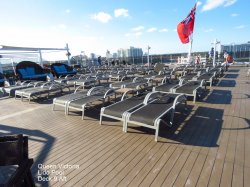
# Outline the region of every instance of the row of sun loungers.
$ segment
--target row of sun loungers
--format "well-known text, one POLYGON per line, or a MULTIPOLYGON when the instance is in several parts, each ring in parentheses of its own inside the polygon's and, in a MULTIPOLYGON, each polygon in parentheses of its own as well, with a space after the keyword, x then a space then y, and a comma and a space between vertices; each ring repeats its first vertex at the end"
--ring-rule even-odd
POLYGON ((86 109, 94 106, 97 104, 103 104, 111 99, 111 97, 116 99, 116 94, 120 92, 125 91, 119 102, 101 108, 100 115, 100 124, 102 124, 104 117, 115 119, 122 122, 123 131, 127 132, 129 125, 133 124, 137 126, 141 126, 155 130, 155 141, 158 141, 159 127, 162 124, 172 126, 176 107, 181 104, 186 104, 186 96, 192 96, 194 103, 206 88, 206 83, 209 83, 211 87, 218 74, 219 70, 198 69, 190 73, 184 73, 178 80, 172 80, 171 72, 158 73, 152 72, 145 75, 136 75, 133 71, 127 72, 123 70, 112 74, 108 74, 104 72, 92 72, 88 75, 71 75, 49 82, 38 82, 24 83, 11 88, 6 88, 6 92, 11 96, 14 92, 16 98, 21 96, 21 99, 27 98, 30 102, 31 98, 44 96, 48 96, 54 92, 62 92, 63 89, 73 86, 76 88, 74 93, 55 98, 53 101, 53 111, 57 105, 63 107, 66 115, 67 115, 72 111, 81 111, 82 115, 82 119, 84 119, 86 109), (104 86, 95 86, 101 80, 111 80, 109 79, 119 80, 106 87, 104 86), (80 89, 85 87, 93 87, 88 90, 80 89), (166 117, 169 113, 170 118, 166 117), (134 93, 129 96, 128 98, 129 93, 134 93), (118 74, 118 78, 114 77, 118 74))

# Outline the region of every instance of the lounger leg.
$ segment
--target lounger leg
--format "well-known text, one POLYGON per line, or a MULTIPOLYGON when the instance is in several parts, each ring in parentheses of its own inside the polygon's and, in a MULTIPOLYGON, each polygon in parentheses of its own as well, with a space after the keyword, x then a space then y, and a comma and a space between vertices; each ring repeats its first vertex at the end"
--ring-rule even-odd
POLYGON ((193 95, 194 95, 193 102, 194 104, 196 101, 197 92, 195 91, 193 95))
POLYGON ((82 120, 84 120, 84 117, 85 113, 84 115, 85 111, 85 105, 83 105, 82 108, 82 120))
POLYGON ((124 121, 124 132, 127 133, 128 124, 127 121, 124 121))
POLYGON ((99 124, 102 125, 102 114, 100 114, 100 120, 99 124))
POLYGON ((158 141, 159 127, 159 122, 156 127, 155 138, 156 143, 158 141))
POLYGON ((174 117, 175 109, 172 109, 171 113, 170 124, 170 128, 173 124, 174 117))
POLYGON ((68 115, 69 113, 69 102, 66 106, 65 110, 65 114, 68 115))

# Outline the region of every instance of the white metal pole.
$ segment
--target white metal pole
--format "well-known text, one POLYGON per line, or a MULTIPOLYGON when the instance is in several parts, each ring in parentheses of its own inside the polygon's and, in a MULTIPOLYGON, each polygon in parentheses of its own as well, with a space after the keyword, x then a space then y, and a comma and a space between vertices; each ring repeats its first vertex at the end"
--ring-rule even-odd
POLYGON ((14 62, 12 58, 11 57, 11 61, 14 74, 16 74, 15 69, 14 62))
POLYGON ((217 39, 215 39, 214 44, 214 48, 213 61, 213 67, 215 67, 215 61, 216 55, 216 51, 217 39))
POLYGON ((68 65, 70 66, 71 65, 70 60, 70 55, 68 54, 70 54, 69 50, 68 43, 66 43, 66 47, 68 60, 68 65))
POLYGON ((0 61, 0 73, 3 73, 2 65, 0 61))
POLYGON ((148 48, 148 54, 147 58, 148 68, 150 66, 149 59, 149 52, 150 46, 148 46, 147 50, 148 48))
POLYGON ((43 63, 41 50, 39 48, 39 62, 41 67, 43 67, 43 63))
POLYGON ((190 42, 188 56, 188 63, 192 62, 191 61, 192 45, 193 41, 193 36, 192 38, 193 34, 191 34, 189 38, 190 42))

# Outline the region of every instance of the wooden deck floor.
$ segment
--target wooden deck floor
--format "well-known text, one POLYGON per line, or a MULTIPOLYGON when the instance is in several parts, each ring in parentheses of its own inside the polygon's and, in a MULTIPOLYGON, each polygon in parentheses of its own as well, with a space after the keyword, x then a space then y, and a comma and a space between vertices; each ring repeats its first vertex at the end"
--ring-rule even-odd
POLYGON ((99 125, 99 119, 98 110, 92 109, 86 112, 86 119, 82 120, 79 112, 65 116, 63 108, 57 107, 57 111, 52 111, 51 100, 38 103, 34 101, 30 104, 9 98, 0 98, 0 135, 22 133, 29 136, 29 149, 30 155, 35 161, 32 171, 38 186, 143 186, 196 186, 200 187, 207 186, 212 187, 221 186, 226 187, 230 186, 241 187, 250 185, 250 78, 246 77, 246 68, 233 67, 228 71, 224 77, 220 79, 218 85, 211 88, 200 102, 194 104, 189 100, 188 105, 188 110, 178 109, 174 119, 175 125, 171 128, 162 126, 160 132, 160 140, 157 144, 154 140, 154 131, 133 126, 128 128, 128 133, 122 133, 121 122, 104 119, 104 125, 99 125), (51 177, 49 181, 38 181, 42 178, 51 177), (41 165, 46 168, 40 169, 41 165))

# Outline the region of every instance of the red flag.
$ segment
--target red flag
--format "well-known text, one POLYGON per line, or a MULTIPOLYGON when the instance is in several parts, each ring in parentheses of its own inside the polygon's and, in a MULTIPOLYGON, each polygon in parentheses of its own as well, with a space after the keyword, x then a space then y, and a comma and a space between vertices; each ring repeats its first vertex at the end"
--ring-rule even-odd
POLYGON ((180 39, 183 44, 185 44, 189 42, 189 36, 193 33, 195 17, 196 5, 195 3, 195 5, 192 9, 188 15, 183 21, 178 24, 177 29, 178 34, 180 39))

